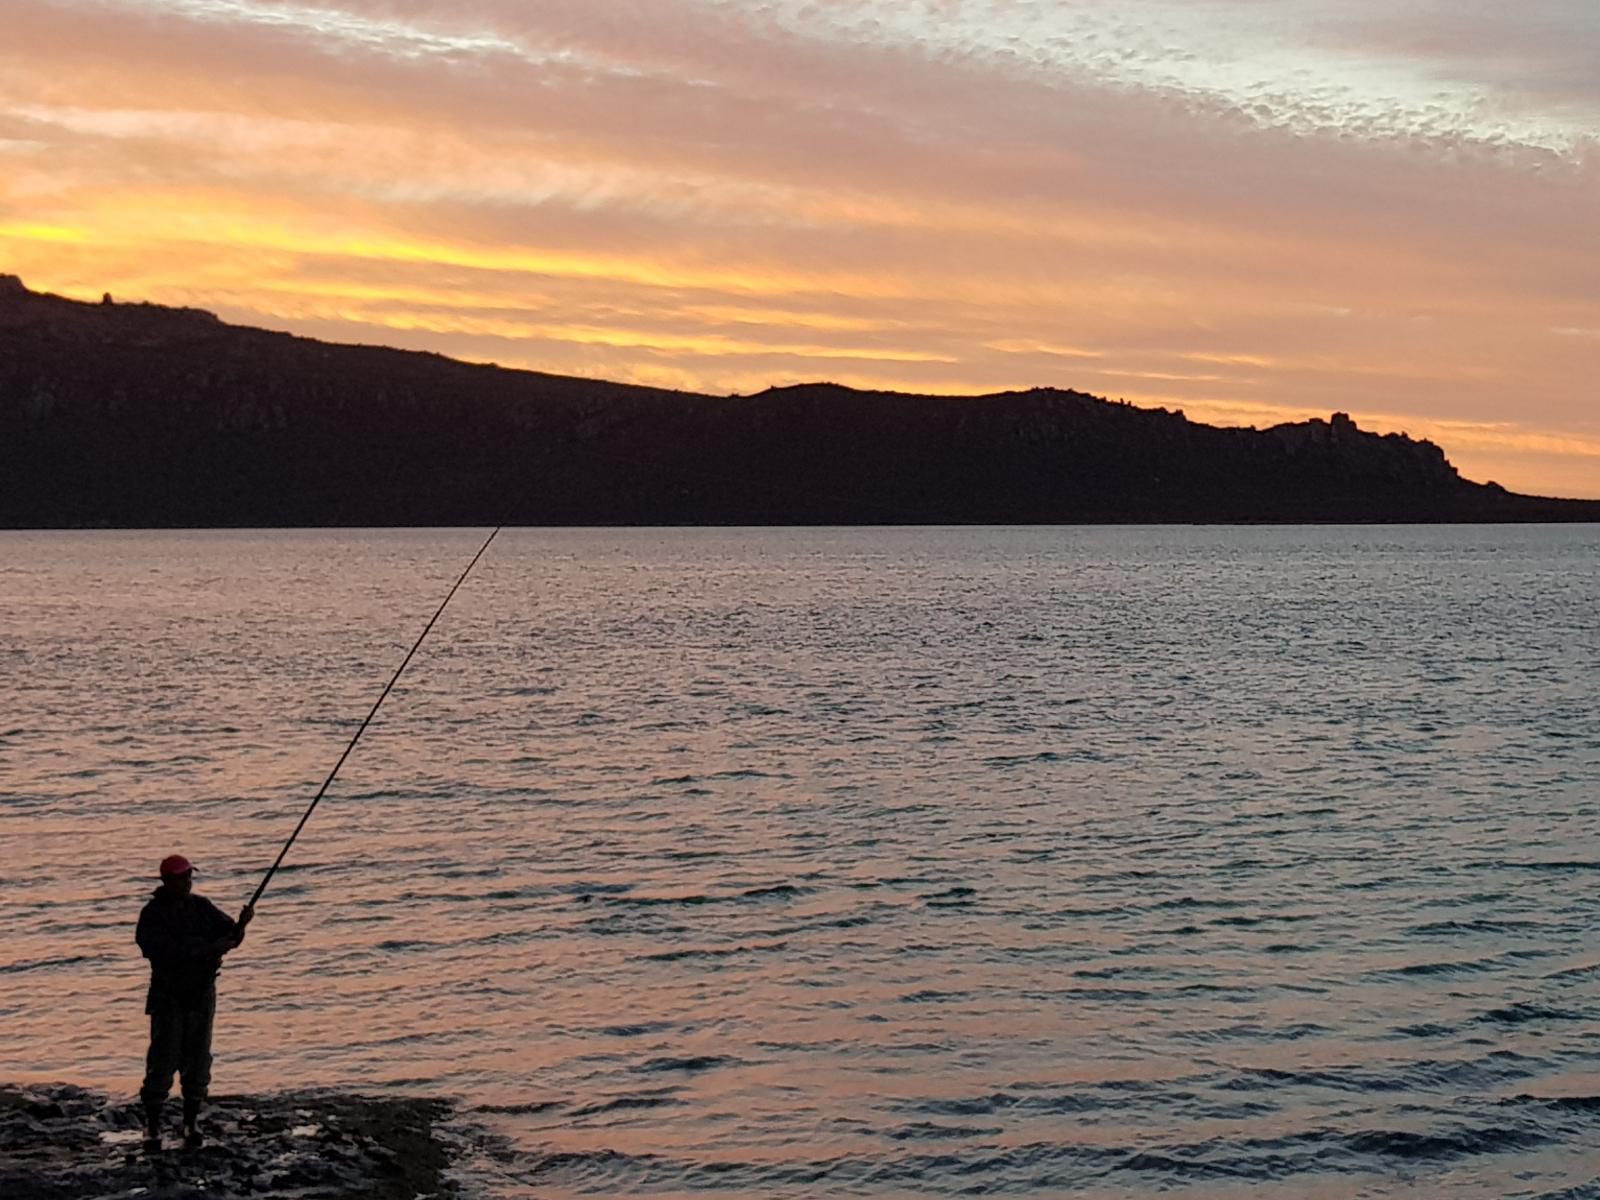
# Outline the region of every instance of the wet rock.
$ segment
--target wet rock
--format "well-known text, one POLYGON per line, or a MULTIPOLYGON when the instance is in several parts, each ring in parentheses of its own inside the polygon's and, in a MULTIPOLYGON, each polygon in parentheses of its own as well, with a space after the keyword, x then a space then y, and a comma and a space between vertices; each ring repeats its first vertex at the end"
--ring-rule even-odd
POLYGON ((201 1121, 207 1144, 193 1152, 179 1148, 178 1102, 170 1102, 164 1150, 156 1155, 143 1152, 141 1114, 136 1100, 121 1100, 66 1085, 0 1087, 0 1196, 8 1200, 82 1200, 89 1197, 139 1197, 151 1200, 191 1200, 251 1196, 293 1196, 303 1200, 408 1200, 459 1196, 459 1188, 445 1175, 451 1152, 434 1127, 451 1112, 444 1101, 308 1092, 259 1097, 223 1096, 212 1098, 201 1121))

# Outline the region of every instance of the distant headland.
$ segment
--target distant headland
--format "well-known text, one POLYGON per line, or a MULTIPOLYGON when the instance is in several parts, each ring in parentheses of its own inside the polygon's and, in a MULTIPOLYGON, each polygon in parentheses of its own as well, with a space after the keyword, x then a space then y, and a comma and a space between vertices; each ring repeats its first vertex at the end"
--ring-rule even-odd
POLYGON ((1549 500, 1463 480, 1438 445, 1361 430, 1344 414, 1261 430, 1211 427, 1183 416, 1050 388, 975 396, 937 396, 861 391, 823 382, 720 397, 463 363, 432 354, 321 341, 227 324, 202 310, 105 301, 94 305, 29 291, 16 276, 0 275, 0 528, 394 525, 823 524, 1182 522, 1464 522, 1600 520, 1600 501, 1549 500))

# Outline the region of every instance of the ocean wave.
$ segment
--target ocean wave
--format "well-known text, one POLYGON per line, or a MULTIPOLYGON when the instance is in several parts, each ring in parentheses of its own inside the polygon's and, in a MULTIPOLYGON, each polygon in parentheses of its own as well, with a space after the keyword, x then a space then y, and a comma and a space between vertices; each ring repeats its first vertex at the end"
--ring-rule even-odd
POLYGON ((1527 1002, 1520 1002, 1490 1010, 1482 1015, 1481 1021, 1515 1025, 1548 1021, 1594 1021, 1594 1014, 1527 1002))
POLYGON ((684 1100, 669 1092, 654 1091, 645 1093, 627 1094, 569 1109, 569 1115, 574 1118, 580 1118, 611 1114, 626 1111, 660 1109, 684 1104, 684 1100))
POLYGON ((733 1056, 719 1055, 692 1055, 688 1056, 664 1056, 650 1059, 632 1069, 642 1073, 683 1073, 694 1074, 726 1066, 739 1064, 742 1060, 733 1056))
POLYGON ((1002 1126, 917 1122, 886 1131, 889 1142, 912 1146, 926 1142, 977 1143, 933 1152, 850 1154, 776 1161, 633 1154, 608 1149, 529 1154, 517 1164, 516 1175, 530 1183, 561 1184, 586 1190, 602 1181, 614 1194, 659 1191, 713 1191, 757 1195, 794 1187, 839 1189, 911 1188, 928 1195, 1010 1193, 1063 1194, 1124 1176, 1131 1187, 1160 1190, 1208 1181, 1233 1180, 1245 1185, 1322 1174, 1391 1177, 1397 1163, 1447 1162, 1539 1147, 1550 1140, 1535 1130, 1497 1125, 1457 1125, 1437 1131, 1392 1129, 1316 1130, 1265 1138, 1216 1138, 1203 1142, 1153 1140, 1145 1146, 1125 1146, 1032 1141, 1009 1145, 988 1144, 1002 1126))
POLYGON ((102 963, 112 961, 111 956, 102 954, 81 954, 28 960, 20 960, 7 963, 0 963, 0 975, 9 974, 21 974, 36 971, 45 971, 70 967, 93 963, 102 963))
POLYGON ((637 956, 641 961, 661 962, 665 963, 696 959, 722 959, 739 956, 780 951, 786 948, 787 942, 757 943, 726 946, 688 947, 648 953, 637 956))
POLYGON ((750 888, 740 893, 740 898, 744 899, 791 898, 812 893, 815 889, 784 883, 750 888))

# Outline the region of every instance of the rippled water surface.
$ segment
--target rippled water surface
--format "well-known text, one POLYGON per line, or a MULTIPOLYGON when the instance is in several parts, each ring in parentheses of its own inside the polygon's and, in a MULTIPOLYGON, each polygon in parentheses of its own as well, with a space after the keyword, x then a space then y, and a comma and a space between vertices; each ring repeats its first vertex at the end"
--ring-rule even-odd
MULTIPOLYGON (((1600 528, 505 531, 462 590, 330 791, 222 978, 216 1087, 227 1092, 313 1085, 450 1095, 490 1133, 471 1166, 477 1187, 501 1196, 1149 1195, 1600 1197, 1600 528)), ((0 534, 0 1013, 11 1079, 63 1079, 131 1092, 141 1070, 144 973, 131 930, 157 859, 176 848, 202 864, 201 889, 231 910, 243 902, 378 691, 483 535, 468 531, 0 534)))

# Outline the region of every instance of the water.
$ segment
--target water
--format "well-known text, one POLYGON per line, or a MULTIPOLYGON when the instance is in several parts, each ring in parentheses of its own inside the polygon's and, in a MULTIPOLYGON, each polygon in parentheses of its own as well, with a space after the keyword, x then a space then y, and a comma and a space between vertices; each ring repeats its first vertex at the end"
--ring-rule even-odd
MULTIPOLYGON (((491 1135, 468 1167, 489 1196, 1149 1196, 1598 1196, 1600 1124, 1600 711, 1600 528, 506 531, 461 592, 319 810, 221 982, 217 1088, 236 1092, 309 1085, 449 1095, 491 1135)), ((236 909, 481 535, 473 531, 0 534, 0 1012, 10 1079, 64 1079, 131 1093, 140 1071, 144 969, 130 938, 155 862, 178 848, 202 865, 201 891, 236 909)))

